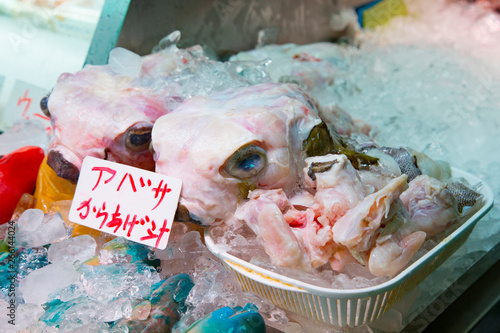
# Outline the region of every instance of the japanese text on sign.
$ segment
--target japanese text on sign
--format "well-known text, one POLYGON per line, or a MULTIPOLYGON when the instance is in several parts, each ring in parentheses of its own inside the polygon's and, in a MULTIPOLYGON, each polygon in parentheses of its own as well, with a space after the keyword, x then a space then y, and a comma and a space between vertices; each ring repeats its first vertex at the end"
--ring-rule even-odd
POLYGON ((16 80, 13 87, 5 109, 10 111, 7 113, 3 114, 2 118, 7 127, 9 127, 19 120, 27 120, 39 122, 45 127, 46 134, 51 134, 52 130, 50 118, 43 114, 40 108, 40 100, 47 95, 47 91, 34 85, 28 83, 20 80, 16 80))
POLYGON ((73 222, 115 235, 150 246, 162 249, 166 248, 171 227, 177 206, 181 188, 181 180, 136 168, 91 157, 86 157, 83 162, 75 194, 70 211, 69 219, 73 222))

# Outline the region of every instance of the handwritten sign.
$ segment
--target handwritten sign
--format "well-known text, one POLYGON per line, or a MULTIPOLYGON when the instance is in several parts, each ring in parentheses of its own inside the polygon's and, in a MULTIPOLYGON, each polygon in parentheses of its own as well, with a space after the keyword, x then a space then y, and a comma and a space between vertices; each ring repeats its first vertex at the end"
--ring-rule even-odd
POLYGON ((50 119, 41 111, 40 102, 43 97, 47 95, 48 91, 36 86, 20 80, 16 80, 11 92, 4 111, 3 110, 2 118, 3 122, 9 127, 17 121, 24 119, 27 120, 32 120, 42 122, 48 134, 50 134, 52 130, 50 119))
POLYGON ((86 157, 83 162, 75 193, 70 210, 69 217, 70 221, 111 234, 124 237, 132 241, 161 249, 166 248, 173 220, 179 199, 182 183, 180 179, 167 176, 125 165, 90 157, 86 157))

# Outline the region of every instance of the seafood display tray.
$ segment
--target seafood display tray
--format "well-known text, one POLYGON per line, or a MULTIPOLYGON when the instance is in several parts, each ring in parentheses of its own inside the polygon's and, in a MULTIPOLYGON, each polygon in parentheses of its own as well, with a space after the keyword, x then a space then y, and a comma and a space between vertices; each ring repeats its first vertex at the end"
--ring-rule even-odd
POLYGON ((480 183, 482 184, 478 191, 484 196, 474 209, 473 215, 462 221, 460 226, 428 252, 396 276, 385 283, 370 287, 344 290, 320 287, 285 276, 268 270, 250 263, 218 249, 208 230, 204 234, 205 242, 209 250, 221 260, 226 268, 235 272, 238 280, 244 289, 259 295, 271 301, 276 305, 310 318, 337 326, 348 327, 356 327, 376 320, 422 281, 456 251, 468 238, 477 222, 493 207, 494 195, 490 187, 472 174, 452 167, 453 178, 461 177, 473 185, 480 183))

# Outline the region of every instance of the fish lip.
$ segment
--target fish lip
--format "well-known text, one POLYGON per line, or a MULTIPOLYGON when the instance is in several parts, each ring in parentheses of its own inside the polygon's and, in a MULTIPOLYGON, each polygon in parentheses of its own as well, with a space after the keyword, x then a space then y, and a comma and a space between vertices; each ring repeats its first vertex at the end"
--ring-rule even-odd
POLYGON ((74 184, 76 184, 78 180, 80 171, 77 166, 65 159, 61 152, 55 150, 51 150, 47 156, 47 163, 55 172, 58 176, 69 181, 74 184))
POLYGON ((175 214, 174 221, 179 222, 191 222, 199 225, 203 225, 203 224, 200 218, 193 214, 189 212, 189 210, 183 204, 179 203, 175 214))

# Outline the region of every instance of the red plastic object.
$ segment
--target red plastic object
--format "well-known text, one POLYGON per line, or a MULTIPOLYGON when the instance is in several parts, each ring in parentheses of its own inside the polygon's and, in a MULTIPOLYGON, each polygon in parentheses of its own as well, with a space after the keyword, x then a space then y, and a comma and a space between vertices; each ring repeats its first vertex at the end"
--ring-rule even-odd
POLYGON ((18 202, 24 193, 32 193, 35 187, 39 168, 45 155, 43 148, 32 146, 26 146, 6 155, 0 157, 0 225, 8 222, 11 218, 18 202))

